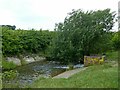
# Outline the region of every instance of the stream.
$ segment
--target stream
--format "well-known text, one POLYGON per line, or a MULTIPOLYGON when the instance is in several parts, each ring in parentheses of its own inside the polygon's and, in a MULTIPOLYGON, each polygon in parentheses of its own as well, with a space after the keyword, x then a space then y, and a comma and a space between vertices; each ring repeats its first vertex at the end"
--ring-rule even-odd
MULTIPOLYGON (((35 62, 28 64, 20 66, 14 69, 18 71, 18 75, 14 80, 6 81, 8 80, 3 80, 3 84, 8 83, 13 84, 18 82, 19 84, 19 86, 20 88, 25 86, 26 84, 30 84, 37 79, 39 78, 37 77, 42 77, 47 78, 55 76, 63 72, 65 72, 68 67, 65 65, 61 65, 60 63, 53 61, 39 61, 35 62)), ((82 64, 77 64, 79 65, 74 65, 74 68, 79 68, 85 66, 82 64)))

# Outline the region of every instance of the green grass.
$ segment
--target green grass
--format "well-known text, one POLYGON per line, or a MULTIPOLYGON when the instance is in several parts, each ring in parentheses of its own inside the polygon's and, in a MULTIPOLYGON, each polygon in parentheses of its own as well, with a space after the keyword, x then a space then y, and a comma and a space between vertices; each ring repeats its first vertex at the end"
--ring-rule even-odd
POLYGON ((16 65, 12 62, 7 62, 9 61, 2 60, 2 68, 10 70, 10 69, 14 69, 17 65, 16 65))
POLYGON ((98 65, 90 66, 85 70, 78 73, 67 79, 62 78, 60 79, 44 78, 40 78, 40 79, 35 81, 31 86, 27 86, 30 88, 117 88, 118 86, 118 72, 117 68, 118 70, 117 64, 116 66, 112 66, 112 64, 107 63, 103 65, 98 65))
POLYGON ((0 72, 0 90, 2 89, 2 74, 0 72))
POLYGON ((109 61, 115 61, 113 62, 109 62, 105 63, 102 65, 97 65, 89 66, 87 69, 76 74, 67 79, 62 78, 58 79, 46 78, 40 78, 33 83, 32 85, 26 87, 33 88, 118 88, 118 61, 117 63, 118 57, 118 52, 107 52, 106 54, 108 62, 109 61))
POLYGON ((107 52, 106 54, 107 60, 114 61, 118 61, 118 51, 113 51, 111 52, 107 52))

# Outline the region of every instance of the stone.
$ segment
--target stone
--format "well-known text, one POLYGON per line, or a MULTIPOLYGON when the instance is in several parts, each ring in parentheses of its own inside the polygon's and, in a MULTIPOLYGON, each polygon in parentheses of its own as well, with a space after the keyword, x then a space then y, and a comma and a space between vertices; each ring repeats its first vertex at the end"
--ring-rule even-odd
POLYGON ((46 59, 45 57, 36 56, 34 57, 36 61, 42 61, 46 59))
POLYGON ((7 61, 10 62, 12 62, 17 65, 21 65, 21 60, 15 57, 7 57, 7 61))
POLYGON ((35 62, 34 58, 32 57, 24 57, 23 60, 25 60, 26 64, 33 62, 35 62))
POLYGON ((32 55, 33 56, 28 55, 26 57, 25 55, 22 59, 15 57, 9 57, 5 58, 8 60, 6 61, 12 62, 17 65, 29 64, 30 63, 38 61, 42 61, 46 60, 46 58, 41 56, 35 55, 34 56, 32 55))

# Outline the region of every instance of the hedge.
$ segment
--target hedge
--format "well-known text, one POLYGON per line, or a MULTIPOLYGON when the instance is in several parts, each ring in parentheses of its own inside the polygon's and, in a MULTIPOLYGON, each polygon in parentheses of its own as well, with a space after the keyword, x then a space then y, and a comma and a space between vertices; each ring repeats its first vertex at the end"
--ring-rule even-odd
POLYGON ((20 54, 31 53, 35 53, 44 52, 46 50, 52 39, 52 33, 54 33, 47 30, 43 31, 42 30, 38 31, 32 30, 10 30, 3 28, 2 31, 2 52, 4 56, 14 55, 18 54, 22 53, 20 54))

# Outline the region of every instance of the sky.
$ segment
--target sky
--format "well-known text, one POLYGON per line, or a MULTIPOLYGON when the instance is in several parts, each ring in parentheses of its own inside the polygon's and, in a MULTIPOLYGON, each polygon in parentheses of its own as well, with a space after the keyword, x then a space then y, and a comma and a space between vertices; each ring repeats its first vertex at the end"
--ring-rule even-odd
MULTIPOLYGON (((39 30, 41 29, 46 30, 54 30, 55 26, 55 23, 63 22, 65 17, 67 16, 67 13, 71 12, 73 8, 74 10, 81 9, 84 11, 93 10, 103 10, 110 7, 111 11, 116 11, 117 14, 118 12, 118 1, 120 0, 0 0, 0 25, 16 25, 17 29, 19 28, 24 29, 31 29, 33 28, 39 30)), ((113 30, 117 30, 117 22, 113 28, 113 30)))

